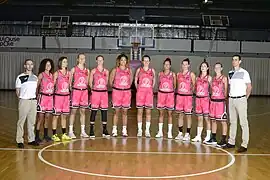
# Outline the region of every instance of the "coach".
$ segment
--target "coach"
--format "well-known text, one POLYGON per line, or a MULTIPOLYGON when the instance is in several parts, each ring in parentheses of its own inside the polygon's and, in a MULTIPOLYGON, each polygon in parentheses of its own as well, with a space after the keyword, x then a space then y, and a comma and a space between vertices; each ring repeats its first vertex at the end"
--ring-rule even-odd
POLYGON ((26 59, 24 63, 25 72, 19 75, 16 79, 16 93, 19 100, 18 111, 19 109, 19 119, 17 123, 17 127, 16 140, 18 147, 19 148, 24 148, 24 138, 23 140, 24 132, 24 125, 27 118, 28 141, 28 144, 31 145, 35 146, 39 145, 35 140, 35 136, 34 131, 36 119, 37 107, 36 93, 37 85, 37 80, 38 82, 37 76, 34 75, 32 71, 33 69, 33 61, 30 59, 26 59))
POLYGON ((235 148, 235 141, 237 130, 237 120, 239 115, 239 118, 242 131, 242 142, 241 147, 236 151, 240 153, 247 151, 247 148, 249 140, 249 126, 247 116, 247 100, 249 97, 252 89, 250 77, 249 73, 244 69, 240 67, 241 61, 242 63, 241 56, 239 55, 234 55, 232 59, 232 65, 234 69, 233 70, 229 72, 229 109, 230 123, 230 127, 229 138, 228 143, 225 148, 235 148))

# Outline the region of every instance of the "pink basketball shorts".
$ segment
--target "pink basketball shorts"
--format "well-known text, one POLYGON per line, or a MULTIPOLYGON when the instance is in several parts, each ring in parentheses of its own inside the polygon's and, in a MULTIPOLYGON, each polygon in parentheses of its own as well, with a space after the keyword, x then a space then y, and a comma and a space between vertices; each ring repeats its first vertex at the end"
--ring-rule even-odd
POLYGON ((205 117, 209 116, 209 110, 210 102, 209 97, 196 97, 196 115, 199 116, 207 116, 205 117))
POLYGON ((153 107, 153 89, 148 88, 142 89, 144 88, 139 88, 137 89, 136 98, 136 107, 139 108, 145 108, 152 109, 153 107))
POLYGON ((113 108, 118 108, 129 109, 131 106, 131 90, 125 90, 113 89, 112 92, 112 102, 113 108))
POLYGON ((210 114, 209 112, 210 119, 221 120, 227 120, 227 118, 226 105, 224 100, 211 100, 210 103, 210 114))
POLYGON ((159 91, 158 94, 157 105, 157 109, 161 109, 174 110, 174 106, 175 102, 174 103, 175 98, 174 96, 174 92, 163 92, 159 91))
POLYGON ((52 113, 53 111, 53 95, 51 95, 39 94, 37 104, 37 112, 46 113, 52 113))
POLYGON ((70 100, 70 96, 69 94, 67 95, 59 95, 55 94, 54 97, 54 115, 57 115, 66 114, 66 115, 70 113, 70 108, 69 104, 70 100))
POLYGON ((193 96, 191 95, 183 95, 177 94, 176 97, 176 104, 175 108, 176 112, 178 112, 183 113, 187 115, 191 115, 193 111, 193 96))
POLYGON ((96 91, 92 90, 91 101, 91 109, 94 110, 99 110, 99 109, 103 110, 107 110, 108 108, 108 94, 107 90, 103 91, 96 91))
POLYGON ((87 108, 89 107, 88 96, 88 89, 82 90, 73 89, 71 95, 71 108, 79 108, 79 107, 83 108, 87 108))

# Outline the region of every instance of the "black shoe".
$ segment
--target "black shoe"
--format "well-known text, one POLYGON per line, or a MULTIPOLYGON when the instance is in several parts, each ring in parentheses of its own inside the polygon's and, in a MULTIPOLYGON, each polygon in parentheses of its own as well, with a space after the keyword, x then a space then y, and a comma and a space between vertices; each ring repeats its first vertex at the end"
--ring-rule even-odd
POLYGON ((237 151, 238 153, 242 153, 247 151, 247 148, 241 146, 237 151))
POLYGON ((17 147, 23 149, 24 148, 24 144, 23 143, 19 143, 18 142, 17 147))
POLYGON ((51 137, 47 136, 44 136, 44 140, 47 142, 51 142, 52 141, 51 137))
POLYGON ((221 140, 217 145, 217 147, 224 148, 227 144, 225 140, 221 140))
POLYGON ((91 137, 89 138, 95 138, 95 136, 94 129, 91 129, 90 132, 89 136, 91 137))
POLYGON ((42 140, 40 138, 36 138, 35 141, 40 144, 42 143, 42 140))
POLYGON ((109 137, 110 135, 107 130, 108 129, 103 129, 103 133, 102 136, 105 137, 109 137))
POLYGON ((29 142, 28 145, 37 146, 39 146, 39 143, 35 141, 31 141, 33 142, 29 142))
POLYGON ((222 148, 226 149, 235 148, 235 145, 232 145, 228 143, 222 148))
POLYGON ((211 138, 209 141, 205 142, 205 144, 210 145, 217 145, 217 140, 215 138, 211 138))

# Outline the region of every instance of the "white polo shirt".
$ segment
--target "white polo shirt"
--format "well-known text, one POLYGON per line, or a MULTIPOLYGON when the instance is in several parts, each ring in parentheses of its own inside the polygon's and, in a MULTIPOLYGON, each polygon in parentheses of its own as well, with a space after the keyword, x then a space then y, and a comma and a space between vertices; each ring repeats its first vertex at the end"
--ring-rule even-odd
POLYGON ((246 95, 247 83, 251 83, 250 75, 249 74, 245 69, 241 68, 239 70, 235 71, 230 71, 229 74, 229 86, 230 84, 229 96, 234 97, 238 96, 242 96, 246 95))
POLYGON ((23 73, 18 76, 17 76, 16 80, 16 84, 15 85, 16 89, 20 89, 19 99, 29 99, 36 98, 36 94, 37 84, 38 79, 36 75, 32 74, 31 75, 23 73))

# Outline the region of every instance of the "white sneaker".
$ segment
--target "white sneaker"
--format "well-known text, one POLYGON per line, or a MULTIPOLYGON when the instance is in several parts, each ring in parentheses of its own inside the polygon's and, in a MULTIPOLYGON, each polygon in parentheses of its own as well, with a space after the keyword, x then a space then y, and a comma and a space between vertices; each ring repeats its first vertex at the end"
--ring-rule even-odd
POLYGON ((161 132, 159 131, 156 135, 156 136, 154 137, 159 138, 163 137, 163 132, 161 132))
POLYGON ((191 140, 194 142, 201 142, 202 141, 200 136, 197 136, 191 140))
POLYGON ((183 137, 183 141, 190 141, 190 134, 189 133, 185 133, 185 136, 183 137))
POLYGON ((168 132, 168 139, 172 139, 173 138, 172 133, 173 132, 168 132))
POLYGON ((137 135, 138 137, 142 137, 142 130, 138 130, 137 135))
POLYGON ((183 133, 181 132, 179 132, 177 136, 176 135, 175 140, 182 140, 183 138, 183 133))
POLYGON ((124 137, 128 137, 128 135, 127 130, 123 130, 122 133, 123 138, 124 137))
POLYGON ((204 143, 205 143, 211 139, 210 135, 209 137, 207 136, 206 136, 203 142, 204 143))
POLYGON ((116 130, 114 130, 113 129, 112 134, 113 137, 117 137, 118 135, 116 130))
POLYGON ((89 137, 84 131, 82 132, 81 132, 80 136, 83 138, 88 138, 89 137))
POLYGON ((150 133, 151 132, 146 130, 145 133, 145 137, 150 138, 151 137, 150 133))
POLYGON ((76 139, 76 137, 74 133, 75 132, 69 132, 68 136, 72 139, 76 139))

